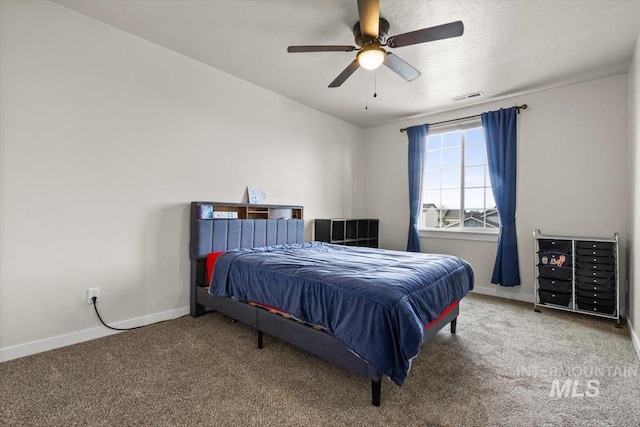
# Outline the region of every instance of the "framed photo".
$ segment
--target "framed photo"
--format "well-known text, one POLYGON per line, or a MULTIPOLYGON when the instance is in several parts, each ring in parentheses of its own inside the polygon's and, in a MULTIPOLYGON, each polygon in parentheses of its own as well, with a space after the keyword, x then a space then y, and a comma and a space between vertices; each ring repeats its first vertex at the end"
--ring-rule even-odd
POLYGON ((266 191, 262 189, 255 187, 247 187, 248 199, 248 204, 267 204, 267 198, 266 191))

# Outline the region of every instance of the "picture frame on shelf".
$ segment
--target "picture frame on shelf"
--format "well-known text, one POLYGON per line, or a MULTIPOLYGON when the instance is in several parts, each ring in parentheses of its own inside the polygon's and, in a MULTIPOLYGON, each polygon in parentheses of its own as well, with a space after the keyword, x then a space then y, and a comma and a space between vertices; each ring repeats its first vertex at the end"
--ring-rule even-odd
POLYGON ((267 195, 265 190, 260 188, 248 186, 247 188, 248 200, 248 204, 267 204, 267 195))

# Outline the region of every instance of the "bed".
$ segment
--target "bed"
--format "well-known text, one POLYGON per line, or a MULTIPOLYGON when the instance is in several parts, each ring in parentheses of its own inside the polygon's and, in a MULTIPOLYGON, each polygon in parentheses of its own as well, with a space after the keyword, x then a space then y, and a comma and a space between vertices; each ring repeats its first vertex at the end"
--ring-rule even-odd
POLYGON ((473 272, 467 262, 451 256, 418 254, 367 248, 348 247, 316 242, 304 243, 304 221, 300 218, 274 219, 217 219, 201 218, 199 208, 204 202, 193 202, 191 220, 191 315, 196 317, 212 309, 257 329, 258 348, 263 348, 263 333, 274 336, 372 381, 372 404, 379 407, 381 399, 381 379, 386 376, 399 385, 403 384, 410 368, 411 360, 418 354, 420 346, 449 323, 454 334, 459 310, 458 302, 473 286, 473 272), (211 259, 216 258, 210 288, 207 276, 207 258, 211 259))

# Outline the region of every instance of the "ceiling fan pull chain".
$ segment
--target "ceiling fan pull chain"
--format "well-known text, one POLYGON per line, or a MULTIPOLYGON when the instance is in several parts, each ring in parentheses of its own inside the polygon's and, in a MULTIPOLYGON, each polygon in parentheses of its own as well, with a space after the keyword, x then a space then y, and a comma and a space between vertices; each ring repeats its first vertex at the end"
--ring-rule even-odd
POLYGON ((374 72, 374 92, 373 97, 376 98, 377 96, 377 68, 374 72))
POLYGON ((369 87, 365 86, 365 110, 368 110, 368 88, 369 87))

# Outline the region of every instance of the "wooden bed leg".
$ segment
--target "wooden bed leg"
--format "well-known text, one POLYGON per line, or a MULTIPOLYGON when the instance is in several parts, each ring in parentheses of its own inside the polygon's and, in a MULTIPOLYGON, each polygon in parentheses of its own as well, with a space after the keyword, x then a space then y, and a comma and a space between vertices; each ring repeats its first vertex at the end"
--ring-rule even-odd
POLYGON ((454 334, 456 333, 456 329, 457 317, 453 319, 450 324, 451 328, 451 333, 454 334))
POLYGON ((380 406, 381 396, 381 381, 383 380, 373 381, 372 379, 371 383, 372 397, 372 405, 376 406, 380 406))
POLYGON ((258 331, 258 348, 261 349, 263 348, 263 331, 258 331))

